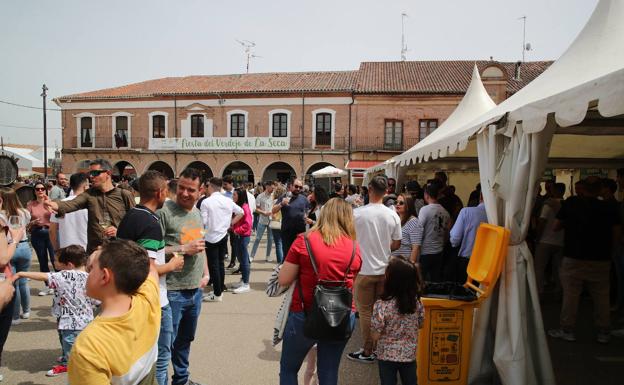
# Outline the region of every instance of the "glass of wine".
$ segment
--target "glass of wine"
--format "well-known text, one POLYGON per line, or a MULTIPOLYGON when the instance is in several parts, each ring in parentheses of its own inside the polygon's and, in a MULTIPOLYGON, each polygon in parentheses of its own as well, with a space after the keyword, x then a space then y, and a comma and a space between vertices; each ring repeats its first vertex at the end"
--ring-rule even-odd
POLYGON ((17 215, 13 215, 9 217, 9 227, 14 230, 16 230, 22 227, 23 225, 23 223, 21 217, 17 215))
POLYGON ((111 219, 109 214, 108 213, 104 213, 102 216, 102 217, 99 222, 99 224, 102 228, 103 232, 104 231, 109 227, 111 226, 111 219))

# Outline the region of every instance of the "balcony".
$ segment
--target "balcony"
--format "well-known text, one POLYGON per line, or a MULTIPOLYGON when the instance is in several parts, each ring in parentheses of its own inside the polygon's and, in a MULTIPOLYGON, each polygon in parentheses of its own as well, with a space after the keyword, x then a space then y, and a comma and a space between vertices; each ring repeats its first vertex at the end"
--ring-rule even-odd
MULTIPOLYGON (((349 151, 349 144, 348 137, 335 135, 332 143, 331 138, 323 137, 313 138, 312 136, 283 138, 257 138, 266 144, 267 140, 277 142, 283 139, 285 143, 280 146, 257 145, 256 138, 181 138, 180 142, 192 142, 190 147, 181 146, 174 138, 149 140, 144 137, 131 137, 127 149, 158 150, 177 150, 216 151, 296 151, 306 150, 327 151, 349 151), (247 140, 248 139, 252 142, 250 146, 231 146, 230 142, 236 140, 247 140), (213 139, 218 140, 223 143, 212 147, 203 147, 202 143, 213 139), (193 147, 196 140, 200 143, 193 147)), ((378 151, 403 152, 418 143, 418 138, 414 137, 403 138, 402 143, 386 143, 383 136, 360 136, 351 138, 350 151, 378 151)), ((126 147, 116 148, 113 138, 109 136, 102 137, 98 136, 90 143, 83 143, 78 147, 78 137, 72 137, 70 148, 87 150, 96 149, 126 149, 126 147)))
POLYGON ((145 137, 131 137, 129 141, 129 147, 119 147, 115 146, 113 138, 109 136, 92 138, 92 142, 87 142, 83 141, 79 147, 78 142, 79 138, 74 136, 71 141, 71 145, 70 148, 75 149, 138 149, 142 149, 147 147, 147 141, 145 137))

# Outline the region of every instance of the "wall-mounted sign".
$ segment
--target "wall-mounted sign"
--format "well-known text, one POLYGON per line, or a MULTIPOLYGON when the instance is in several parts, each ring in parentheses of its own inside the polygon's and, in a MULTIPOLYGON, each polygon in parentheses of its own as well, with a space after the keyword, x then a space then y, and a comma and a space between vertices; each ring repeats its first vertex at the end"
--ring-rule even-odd
POLYGON ((290 138, 254 137, 235 138, 219 137, 211 137, 209 138, 172 138, 150 139, 149 149, 154 150, 207 150, 211 151, 224 150, 237 150, 241 151, 250 150, 262 150, 273 151, 288 150, 290 147, 290 138))

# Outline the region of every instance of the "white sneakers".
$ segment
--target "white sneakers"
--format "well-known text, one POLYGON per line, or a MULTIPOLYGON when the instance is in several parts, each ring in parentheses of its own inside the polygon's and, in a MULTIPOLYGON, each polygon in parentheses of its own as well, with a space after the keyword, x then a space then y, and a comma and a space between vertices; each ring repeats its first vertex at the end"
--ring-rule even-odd
POLYGON ((239 294, 246 293, 251 291, 250 286, 251 285, 247 284, 242 283, 242 284, 232 292, 235 294, 239 294))
POLYGON ((39 291, 38 296, 54 295, 54 290, 50 288, 46 288, 39 291))
POLYGON ((215 296, 214 292, 207 293, 209 294, 203 296, 203 302, 222 302, 223 300, 223 295, 219 296, 215 296))

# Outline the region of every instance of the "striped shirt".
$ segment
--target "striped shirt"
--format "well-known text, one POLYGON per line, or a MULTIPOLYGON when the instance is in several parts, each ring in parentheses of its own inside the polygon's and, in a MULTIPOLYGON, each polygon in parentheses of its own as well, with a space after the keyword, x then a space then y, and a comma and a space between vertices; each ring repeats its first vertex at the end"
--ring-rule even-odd
POLYGON ((409 258, 411 254, 413 245, 417 244, 416 243, 416 231, 418 224, 418 219, 415 217, 411 217, 405 224, 402 228, 402 236, 400 248, 392 252, 391 256, 400 256, 404 257, 409 258))
POLYGON ((443 252, 445 238, 448 230, 450 219, 449 213, 439 204, 435 203, 426 205, 420 210, 418 218, 418 225, 416 229, 416 244, 421 246, 420 255, 437 254, 443 252))
MULTIPOLYGON (((121 239, 125 239, 133 241, 145 248, 150 258, 155 260, 156 265, 161 265, 165 264, 165 244, 162 230, 158 216, 145 206, 139 205, 129 210, 122 220, 117 231, 117 237, 121 239)), ((160 296, 161 308, 169 304, 167 296, 166 275, 161 275, 159 279, 160 296)))

